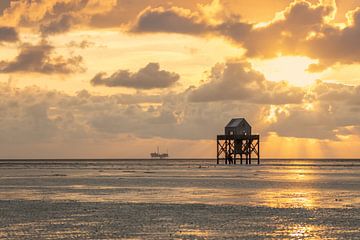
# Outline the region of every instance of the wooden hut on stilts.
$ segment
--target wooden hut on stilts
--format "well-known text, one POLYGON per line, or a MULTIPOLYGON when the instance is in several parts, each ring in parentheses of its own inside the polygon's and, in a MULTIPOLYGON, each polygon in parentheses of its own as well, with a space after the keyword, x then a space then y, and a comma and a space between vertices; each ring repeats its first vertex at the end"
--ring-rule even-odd
POLYGON ((260 164, 260 136, 257 134, 252 134, 251 129, 251 125, 243 118, 233 118, 225 127, 225 134, 221 135, 217 135, 217 163, 218 165, 222 159, 225 164, 237 164, 237 160, 239 159, 242 165, 244 159, 246 164, 251 164, 253 158, 257 159, 257 164, 260 164))

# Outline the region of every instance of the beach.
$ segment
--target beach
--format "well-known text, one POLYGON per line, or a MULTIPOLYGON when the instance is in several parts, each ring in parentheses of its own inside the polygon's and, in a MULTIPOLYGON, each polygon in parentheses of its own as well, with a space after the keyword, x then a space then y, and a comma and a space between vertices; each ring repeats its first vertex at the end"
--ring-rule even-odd
POLYGON ((282 239, 360 239, 360 160, 263 160, 261 165, 216 165, 214 160, 143 160, 0 160, 0 239, 282 239))

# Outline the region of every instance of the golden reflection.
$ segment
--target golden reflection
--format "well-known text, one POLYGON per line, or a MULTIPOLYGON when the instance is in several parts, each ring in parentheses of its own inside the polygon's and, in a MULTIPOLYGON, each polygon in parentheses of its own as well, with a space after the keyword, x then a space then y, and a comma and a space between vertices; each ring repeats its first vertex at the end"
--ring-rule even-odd
MULTIPOLYGON (((295 167, 297 168, 292 168, 288 169, 286 175, 283 177, 288 180, 307 181, 313 181, 315 178, 316 177, 312 169, 307 167, 306 169, 305 169, 301 167, 295 167)), ((294 162, 294 164, 301 164, 304 162, 294 162)))
POLYGON ((186 226, 184 227, 183 227, 175 233, 178 236, 183 236, 187 238, 190 237, 198 237, 202 238, 206 237, 213 236, 212 232, 208 230, 201 229, 187 228, 186 226))
POLYGON ((304 237, 309 237, 309 231, 310 233, 312 229, 311 225, 310 227, 308 226, 301 226, 301 225, 299 226, 295 225, 295 226, 292 230, 291 228, 290 236, 293 237, 299 238, 304 237))
POLYGON ((313 208, 318 206, 319 198, 319 194, 318 190, 312 188, 310 184, 316 180, 316 176, 312 168, 302 166, 302 164, 312 164, 310 163, 306 163, 302 160, 291 162, 296 166, 285 169, 284 173, 278 176, 279 181, 289 182, 289 187, 285 188, 272 188, 261 191, 258 195, 262 200, 263 198, 264 205, 272 207, 294 207, 313 208), (292 186, 291 184, 292 182, 297 185, 292 186), (307 187, 302 187, 305 185, 307 187))
POLYGON ((258 193, 259 199, 263 199, 263 205, 270 207, 279 208, 313 208, 318 206, 317 201, 317 194, 319 193, 310 189, 276 189, 274 192, 274 189, 268 189, 258 193))
POLYGON ((284 229, 279 230, 276 234, 281 235, 287 235, 292 239, 321 239, 320 235, 319 237, 319 232, 323 232, 324 231, 324 227, 323 226, 309 225, 303 224, 305 225, 299 224, 295 224, 289 226, 284 229))

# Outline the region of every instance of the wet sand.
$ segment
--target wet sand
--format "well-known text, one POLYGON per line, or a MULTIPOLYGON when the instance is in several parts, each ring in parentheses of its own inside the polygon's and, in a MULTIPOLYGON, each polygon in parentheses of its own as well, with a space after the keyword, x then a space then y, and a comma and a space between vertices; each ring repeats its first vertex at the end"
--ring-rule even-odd
POLYGON ((360 161, 356 160, 269 161, 265 161, 259 166, 233 166, 215 165, 213 161, 198 160, 164 161, 135 160, 129 161, 4 161, 0 162, 0 239, 239 239, 278 239, 284 238, 307 239, 360 239, 360 161))

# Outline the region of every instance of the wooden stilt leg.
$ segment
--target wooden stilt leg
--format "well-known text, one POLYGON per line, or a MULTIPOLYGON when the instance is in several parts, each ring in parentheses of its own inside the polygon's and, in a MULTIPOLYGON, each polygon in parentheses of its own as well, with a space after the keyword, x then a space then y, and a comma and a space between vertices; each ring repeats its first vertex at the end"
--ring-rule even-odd
POLYGON ((260 137, 258 140, 257 148, 259 149, 257 149, 258 155, 258 166, 260 163, 260 137))
POLYGON ((217 140, 217 164, 219 164, 219 140, 217 140))

